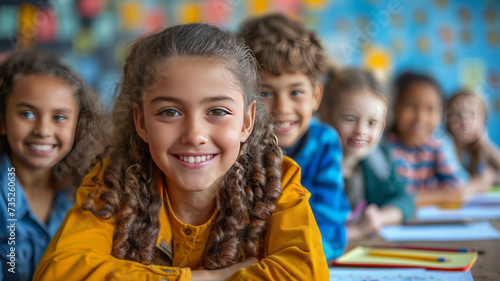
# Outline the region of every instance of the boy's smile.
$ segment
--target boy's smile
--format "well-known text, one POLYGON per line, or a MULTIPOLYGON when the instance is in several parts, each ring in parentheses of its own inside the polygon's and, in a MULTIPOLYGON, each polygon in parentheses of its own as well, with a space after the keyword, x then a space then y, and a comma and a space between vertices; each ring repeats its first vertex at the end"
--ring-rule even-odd
POLYGON ((262 91, 261 95, 267 107, 273 118, 274 126, 274 131, 278 139, 279 145, 283 148, 287 148, 295 144, 299 139, 307 130, 313 113, 318 107, 321 99, 322 91, 322 87, 318 84, 314 87, 306 74, 296 73, 286 73, 276 76, 261 70, 260 74, 262 82, 262 91))

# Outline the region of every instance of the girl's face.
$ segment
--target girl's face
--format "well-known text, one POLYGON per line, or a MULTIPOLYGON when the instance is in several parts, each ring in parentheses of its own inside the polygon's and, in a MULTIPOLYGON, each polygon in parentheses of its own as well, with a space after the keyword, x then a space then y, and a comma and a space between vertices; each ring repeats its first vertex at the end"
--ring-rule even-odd
POLYGON ((244 107, 244 94, 231 72, 220 63, 196 57, 177 57, 168 60, 168 64, 155 80, 156 84, 151 86, 143 95, 141 109, 138 105, 134 105, 134 119, 137 132, 144 141, 148 143, 153 160, 165 175, 169 192, 201 192, 213 197, 220 181, 236 160, 240 151, 240 144, 248 138, 252 130, 255 111, 255 105, 251 105, 247 111, 244 107))
POLYGON ((477 141, 483 133, 484 129, 484 117, 479 108, 479 104, 474 98, 467 96, 459 96, 454 99, 451 104, 449 104, 447 111, 447 127, 457 143, 464 145, 471 144, 477 141))
POLYGON ((397 131, 401 140, 406 146, 413 147, 423 145, 430 137, 435 128, 439 125, 442 117, 442 102, 438 90, 431 84, 423 82, 417 82, 412 84, 407 88, 395 110, 395 123, 397 131))
POLYGON ((376 146, 385 127, 386 105, 384 101, 373 93, 366 90, 358 90, 343 96, 337 106, 338 109, 333 118, 333 125, 337 130, 342 141, 344 158, 354 156, 360 159, 365 157, 376 146))
POLYGON ((15 166, 21 165, 33 169, 50 169, 67 155, 73 146, 79 111, 79 107, 71 86, 58 77, 42 75, 28 75, 22 77, 16 82, 12 93, 8 96, 5 117, 5 126, 2 125, 1 134, 6 135, 11 151, 11 160, 15 166))

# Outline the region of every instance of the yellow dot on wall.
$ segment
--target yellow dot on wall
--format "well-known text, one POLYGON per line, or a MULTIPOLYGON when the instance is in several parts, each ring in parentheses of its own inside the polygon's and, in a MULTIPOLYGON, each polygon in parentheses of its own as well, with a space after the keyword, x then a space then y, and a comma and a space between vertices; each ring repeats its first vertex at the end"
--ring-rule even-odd
POLYGON ((325 0, 305 0, 306 7, 310 9, 319 9, 325 7, 326 4, 331 1, 325 0))
POLYGON ((455 61, 455 57, 453 53, 448 51, 444 54, 444 60, 447 65, 450 65, 454 63, 455 61))
POLYGON ((470 21, 471 17, 470 11, 468 9, 464 8, 462 8, 459 13, 460 17, 462 21, 466 22, 470 21))
POLYGON ((467 43, 469 43, 471 40, 471 35, 469 31, 467 30, 462 30, 460 33, 460 35, 462 42, 467 43))
POLYGON ((424 23, 426 19, 425 14, 422 10, 417 10, 415 13, 415 19, 417 23, 422 24, 424 23))
POLYGON ((392 60, 389 51, 375 46, 370 46, 366 48, 363 54, 363 68, 364 68, 372 72, 376 76, 379 81, 383 82, 387 82, 390 76, 392 69, 392 60))
POLYGON ((424 37, 419 37, 417 41, 417 46, 420 52, 424 53, 428 52, 430 45, 428 39, 424 37))
POLYGON ((397 14, 392 17, 392 24, 395 26, 402 26, 403 24, 403 19, 401 15, 397 14))
POLYGON ((190 3, 185 5, 182 8, 181 17, 182 17, 180 21, 183 23, 192 23, 199 22, 200 20, 200 7, 195 4, 190 3))
POLYGON ((37 12, 36 6, 26 3, 21 5, 19 10, 18 25, 18 36, 17 41, 18 47, 23 48, 28 48, 32 47, 35 43, 35 39, 38 31, 39 26, 35 22, 35 16, 37 12))
POLYGON ((494 10, 489 10, 485 12, 487 13, 486 14, 485 17, 487 22, 490 23, 494 23, 496 19, 496 14, 494 10))
POLYGON ((448 3, 447 2, 446 0, 435 0, 435 5, 440 8, 442 8, 446 7, 448 3))
POLYGON ((488 34, 488 41, 490 45, 497 45, 499 42, 499 35, 498 31, 490 31, 488 34))
POLYGON ((252 1, 246 1, 249 12, 250 10, 250 15, 261 15, 265 13, 268 9, 268 1, 266 0, 256 0, 252 1))
POLYGON ((143 22, 144 24, 143 17, 143 7, 141 2, 133 1, 127 1, 123 2, 119 2, 117 6, 117 10, 120 22, 120 27, 122 31, 126 32, 130 32, 141 29, 143 22))

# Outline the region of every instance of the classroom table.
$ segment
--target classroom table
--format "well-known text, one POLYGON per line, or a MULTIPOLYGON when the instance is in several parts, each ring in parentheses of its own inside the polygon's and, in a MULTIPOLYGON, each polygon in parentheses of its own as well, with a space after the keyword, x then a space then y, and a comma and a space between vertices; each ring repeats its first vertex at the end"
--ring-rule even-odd
MULTIPOLYGON (((475 263, 471 268, 471 272, 475 281, 500 281, 500 240, 467 241, 437 242, 386 242, 380 236, 376 235, 370 239, 366 239, 346 244, 346 251, 350 250, 356 246, 361 245, 410 245, 419 246, 442 247, 465 248, 473 248, 479 250, 484 251, 484 255, 479 255, 475 263)), ((495 221, 490 221, 493 226, 500 230, 500 220, 493 220, 495 221)))

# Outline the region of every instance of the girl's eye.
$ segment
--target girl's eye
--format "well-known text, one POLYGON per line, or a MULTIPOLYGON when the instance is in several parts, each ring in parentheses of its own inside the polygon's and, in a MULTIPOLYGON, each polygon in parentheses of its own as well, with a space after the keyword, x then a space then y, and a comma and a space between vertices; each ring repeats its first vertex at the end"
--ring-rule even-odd
POLYGON ((54 115, 54 120, 58 121, 59 122, 63 122, 68 119, 67 118, 67 117, 63 115, 56 115, 55 117, 54 115))
POLYGON ((291 94, 293 96, 297 96, 302 94, 303 92, 299 90, 294 90, 296 91, 292 91, 291 94))
POLYGON ((165 109, 158 113, 158 115, 169 117, 173 117, 181 115, 180 114, 177 110, 173 109, 165 109))
POLYGON ((217 116, 223 116, 229 113, 225 110, 221 109, 213 109, 211 110, 210 110, 208 114, 210 115, 217 116))
POLYGON ((272 97, 272 93, 268 92, 262 92, 261 91, 260 96, 265 97, 272 97))
POLYGON ((33 119, 35 118, 35 114, 32 112, 30 111, 26 111, 28 112, 24 112, 20 114, 28 119, 33 119))
POLYGON ((376 121, 369 121, 369 125, 371 126, 375 126, 376 125, 376 121))
POLYGON ((348 122, 355 122, 354 118, 350 117, 347 117, 345 120, 348 122))

